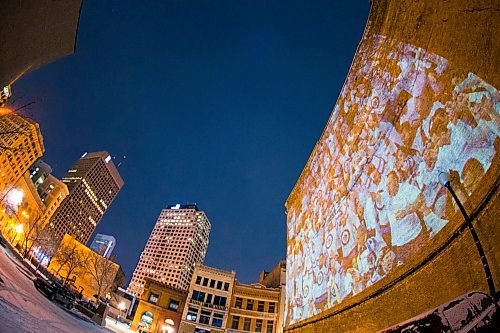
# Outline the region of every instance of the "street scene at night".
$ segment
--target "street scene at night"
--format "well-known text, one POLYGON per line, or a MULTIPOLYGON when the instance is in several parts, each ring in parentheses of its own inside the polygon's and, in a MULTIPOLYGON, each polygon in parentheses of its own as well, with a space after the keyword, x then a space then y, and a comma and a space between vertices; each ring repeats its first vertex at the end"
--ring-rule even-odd
POLYGON ((63 332, 171 333, 462 332, 500 332, 500 225, 498 221, 500 169, 500 35, 499 4, 492 0, 414 0, 263 1, 1 0, 0 5, 0 333, 63 332))

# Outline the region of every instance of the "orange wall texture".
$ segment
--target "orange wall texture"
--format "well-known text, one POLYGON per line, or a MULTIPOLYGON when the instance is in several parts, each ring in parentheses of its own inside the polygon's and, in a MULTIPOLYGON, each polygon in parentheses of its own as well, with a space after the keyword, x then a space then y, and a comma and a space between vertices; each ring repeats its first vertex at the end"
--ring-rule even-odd
POLYGON ((291 332, 371 332, 396 324, 473 290, 489 292, 477 250, 468 231, 456 233, 464 224, 464 219, 448 191, 439 182, 440 172, 449 172, 451 184, 470 215, 474 216, 474 223, 488 258, 496 288, 500 285, 499 250, 500 228, 496 222, 499 211, 498 189, 500 134, 500 96, 498 92, 500 60, 498 5, 495 1, 438 1, 374 0, 366 28, 347 78, 330 118, 287 202, 287 276, 286 331, 291 332))

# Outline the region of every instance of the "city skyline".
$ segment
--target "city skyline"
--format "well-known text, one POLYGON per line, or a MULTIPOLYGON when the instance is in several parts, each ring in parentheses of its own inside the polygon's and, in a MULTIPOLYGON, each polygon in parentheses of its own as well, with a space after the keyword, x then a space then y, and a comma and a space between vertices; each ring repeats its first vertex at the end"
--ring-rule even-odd
POLYGON ((59 179, 83 151, 109 150, 126 184, 95 231, 114 235, 118 241, 114 253, 129 279, 161 209, 172 203, 196 203, 206 211, 212 222, 211 241, 205 261, 207 265, 238 271, 242 282, 254 282, 255 273, 285 257, 286 221, 284 203, 322 130, 349 67, 368 14, 369 3, 324 3, 313 5, 304 2, 289 9, 261 2, 251 6, 234 3, 226 4, 231 15, 199 3, 192 12, 187 5, 160 4, 135 11, 132 5, 125 2, 114 4, 87 2, 82 7, 75 54, 28 74, 13 84, 12 91, 23 96, 17 102, 37 101, 29 111, 40 124, 47 148, 44 157, 59 179), (338 16, 347 18, 344 23, 331 19, 338 16), (144 56, 136 57, 135 49, 141 49, 144 56), (222 40, 228 25, 232 32, 222 40))
POLYGON ((498 216, 500 167, 500 78, 496 64, 500 54, 496 5, 493 0, 458 2, 426 0, 250 1, 150 1, 138 4, 131 0, 5 0, 0 7, 0 42, 0 154, 0 332, 245 333, 496 331, 500 328, 500 252, 498 216))

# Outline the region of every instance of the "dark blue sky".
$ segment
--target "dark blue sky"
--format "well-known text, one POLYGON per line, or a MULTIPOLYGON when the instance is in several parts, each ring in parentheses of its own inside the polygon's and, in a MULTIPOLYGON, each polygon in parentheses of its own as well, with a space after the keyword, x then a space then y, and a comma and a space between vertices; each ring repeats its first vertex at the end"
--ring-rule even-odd
POLYGON ((256 282, 260 270, 270 270, 286 253, 286 220, 284 204, 325 125, 342 85, 365 25, 369 9, 369 0, 321 1, 149 1, 145 2, 85 0, 82 8, 75 54, 58 61, 26 76, 13 85, 14 92, 23 98, 16 105, 36 101, 28 113, 40 122, 46 149, 44 160, 53 166, 55 176, 61 177, 84 151, 107 150, 119 159, 126 154, 126 160, 119 170, 126 184, 98 226, 97 232, 115 235, 117 259, 129 279, 161 209, 169 204, 194 202, 207 214, 213 226, 205 264, 219 268, 236 270, 238 279, 244 282, 256 282))

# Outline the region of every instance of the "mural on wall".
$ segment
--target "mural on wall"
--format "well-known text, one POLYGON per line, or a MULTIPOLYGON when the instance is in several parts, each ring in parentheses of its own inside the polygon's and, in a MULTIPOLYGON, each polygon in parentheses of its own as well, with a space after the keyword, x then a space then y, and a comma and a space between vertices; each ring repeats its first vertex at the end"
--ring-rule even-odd
POLYGON ((381 280, 395 267, 404 263, 444 227, 456 209, 446 189, 439 183, 438 175, 443 170, 460 180, 460 194, 470 195, 493 163, 498 163, 497 151, 500 144, 500 96, 497 90, 471 72, 455 78, 447 68, 447 60, 420 48, 375 35, 368 45, 371 50, 369 60, 348 77, 325 129, 300 179, 287 202, 287 246, 286 323, 289 325, 308 318, 336 305, 381 280))

